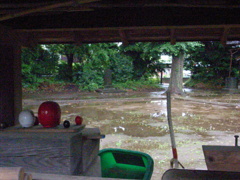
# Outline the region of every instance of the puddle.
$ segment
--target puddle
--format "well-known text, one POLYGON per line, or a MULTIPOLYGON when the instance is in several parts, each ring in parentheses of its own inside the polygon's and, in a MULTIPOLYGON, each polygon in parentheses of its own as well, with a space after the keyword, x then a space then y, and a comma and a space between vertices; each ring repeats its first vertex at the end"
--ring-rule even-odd
MULTIPOLYGON (((162 175, 169 167, 172 156, 167 118, 166 101, 165 97, 162 92, 148 92, 142 93, 119 95, 114 95, 84 94, 77 93, 68 95, 66 94, 40 95, 36 97, 32 95, 24 96, 24 109, 32 109, 36 115, 38 108, 41 103, 46 100, 54 100, 58 102, 61 108, 62 114, 62 122, 67 119, 73 124, 76 115, 81 115, 87 127, 96 127, 100 128, 102 134, 106 134, 106 138, 101 140, 101 148, 119 148, 135 150, 145 152, 151 155, 154 158, 155 166, 152 180, 159 179, 162 175)), ((172 118, 179 157, 179 161, 187 168, 206 169, 204 158, 202 151, 202 145, 234 145, 234 135, 240 133, 240 125, 239 121, 240 113, 238 106, 220 106, 216 104, 210 104, 199 102, 179 100, 173 97, 172 104, 172 118)), ((217 94, 214 92, 205 92, 201 96, 200 91, 196 91, 195 95, 193 91, 189 90, 190 96, 199 99, 203 99, 207 101, 240 103, 239 94, 225 95, 221 93, 217 94)))

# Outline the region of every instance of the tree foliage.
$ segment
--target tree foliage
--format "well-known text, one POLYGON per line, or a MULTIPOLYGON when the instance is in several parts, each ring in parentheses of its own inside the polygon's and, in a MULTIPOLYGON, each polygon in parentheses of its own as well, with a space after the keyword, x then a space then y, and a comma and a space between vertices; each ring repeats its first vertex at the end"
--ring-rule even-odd
POLYGON ((28 48, 23 48, 21 57, 22 61, 22 74, 23 84, 33 84, 39 82, 42 76, 54 75, 57 73, 57 69, 59 56, 53 52, 52 51, 48 51, 44 46, 39 45, 32 49, 28 48))
MULTIPOLYGON (((227 76, 229 71, 229 57, 230 59, 229 49, 222 47, 219 43, 211 42, 200 43, 196 42, 176 43, 174 46, 169 43, 145 42, 147 43, 135 43, 127 46, 117 43, 108 43, 86 44, 79 46, 71 44, 63 44, 39 45, 32 49, 23 49, 22 54, 22 66, 23 82, 26 84, 33 84, 41 80, 42 75, 50 75, 54 77, 59 81, 70 82, 77 84, 83 89, 88 90, 94 90, 103 87, 103 81, 104 73, 106 69, 111 69, 113 73, 113 83, 121 83, 134 81, 142 79, 147 79, 155 75, 164 70, 165 66, 160 60, 161 55, 168 55, 173 57, 173 59, 180 57, 188 58, 185 61, 185 67, 193 72, 193 78, 198 79, 205 80, 217 78, 222 78, 227 76), (65 55, 67 58, 67 62, 59 59, 60 55, 65 55)), ((236 61, 233 61, 233 68, 232 75, 236 75, 239 71, 236 68, 236 61)))
POLYGON ((103 86, 103 79, 105 70, 110 68, 113 72, 113 81, 121 82, 126 80, 132 77, 132 64, 129 58, 124 55, 120 51, 119 45, 115 43, 99 43, 95 44, 84 44, 80 46, 66 44, 54 45, 47 45, 47 47, 50 51, 54 51, 56 53, 65 55, 67 58, 67 62, 63 61, 60 61, 58 69, 58 75, 55 77, 60 80, 71 82, 78 84, 82 89, 93 90, 103 86), (78 60, 73 63, 73 59, 78 60))
MULTIPOLYGON (((230 56, 230 52, 229 50, 233 47, 226 47, 222 46, 219 42, 204 42, 202 46, 200 46, 195 49, 190 51, 189 55, 185 62, 185 67, 190 70, 191 70, 192 74, 192 78, 196 80, 200 80, 204 82, 215 80, 222 80, 222 83, 225 78, 229 76, 230 56)), ((238 62, 235 60, 233 60, 231 76, 236 77, 238 76, 239 71, 238 66, 238 62)))
POLYGON ((135 43, 122 48, 122 52, 131 59, 133 66, 133 79, 137 80, 143 78, 141 77, 147 78, 153 75, 153 74, 157 75, 157 73, 163 71, 165 66, 161 63, 159 61, 160 58, 162 53, 158 47, 162 46, 161 45, 160 43, 154 43, 149 42, 145 43, 135 43))

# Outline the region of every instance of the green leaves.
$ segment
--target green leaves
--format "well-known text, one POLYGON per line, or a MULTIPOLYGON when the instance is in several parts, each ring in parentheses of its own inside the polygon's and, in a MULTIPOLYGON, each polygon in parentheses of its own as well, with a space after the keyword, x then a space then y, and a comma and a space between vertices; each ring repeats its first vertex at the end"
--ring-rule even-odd
POLYGON ((40 45, 39 45, 32 49, 26 48, 22 49, 22 57, 21 55, 22 63, 22 75, 23 83, 26 87, 29 84, 34 84, 34 83, 38 84, 40 80, 42 75, 49 76, 55 75, 57 71, 57 68, 59 56, 53 52, 47 50, 44 46, 40 45))
MULTIPOLYGON (((221 80, 223 85, 224 81, 223 81, 229 74, 230 58, 230 54, 229 49, 232 47, 224 47, 218 42, 205 42, 201 44, 203 45, 195 48, 190 51, 189 50, 189 55, 185 62, 185 65, 187 69, 191 70, 193 74, 192 77, 193 78, 197 80, 201 80, 207 82, 213 80, 221 80)), ((237 61, 233 60, 232 68, 233 66, 232 75, 237 78, 238 69, 238 65, 237 61)), ((215 81, 218 83, 219 85, 219 81, 215 81)))
MULTIPOLYGON (((77 84, 82 88, 88 90, 93 90, 103 86, 103 81, 104 71, 108 68, 112 70, 112 81, 116 83, 146 79, 155 75, 164 70, 164 65, 161 61, 161 55, 178 56, 184 52, 186 58, 185 63, 185 67, 193 72, 193 78, 205 80, 229 76, 228 75, 230 58, 229 49, 225 48, 218 43, 212 42, 207 42, 203 43, 197 42, 179 42, 174 45, 169 43, 147 42, 144 43, 140 42, 124 46, 119 43, 108 43, 86 44, 79 46, 72 44, 62 44, 40 45, 32 49, 23 49, 22 58, 22 68, 23 82, 27 84, 32 84, 38 82, 42 75, 54 76, 59 80, 67 82, 71 81, 77 84), (59 61, 60 54, 68 57, 67 61, 59 61)), ((237 67, 237 61, 233 61, 232 75, 236 76, 240 73, 237 67)))

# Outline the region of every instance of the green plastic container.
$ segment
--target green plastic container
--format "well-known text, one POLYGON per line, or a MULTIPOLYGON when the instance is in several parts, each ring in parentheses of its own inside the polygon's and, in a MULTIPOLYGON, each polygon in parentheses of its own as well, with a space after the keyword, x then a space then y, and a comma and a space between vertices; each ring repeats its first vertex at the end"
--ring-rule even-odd
POLYGON ((110 149, 106 149, 100 150, 99 154, 101 161, 101 167, 102 177, 116 178, 129 179, 137 179, 150 180, 152 175, 154 164, 153 159, 147 154, 142 152, 129 150, 121 149, 114 149, 108 148, 110 149))

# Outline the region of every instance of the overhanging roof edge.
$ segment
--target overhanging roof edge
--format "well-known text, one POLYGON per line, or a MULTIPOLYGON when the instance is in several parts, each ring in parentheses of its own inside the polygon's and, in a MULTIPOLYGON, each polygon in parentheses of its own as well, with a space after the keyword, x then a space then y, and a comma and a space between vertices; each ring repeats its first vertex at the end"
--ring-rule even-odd
POLYGON ((86 31, 105 30, 128 30, 153 29, 183 29, 202 28, 207 28, 211 29, 216 28, 240 28, 240 24, 222 24, 220 25, 193 25, 175 26, 144 26, 126 27, 108 27, 90 28, 58 28, 32 29, 13 29, 14 31, 19 32, 36 32, 57 31, 86 31))

